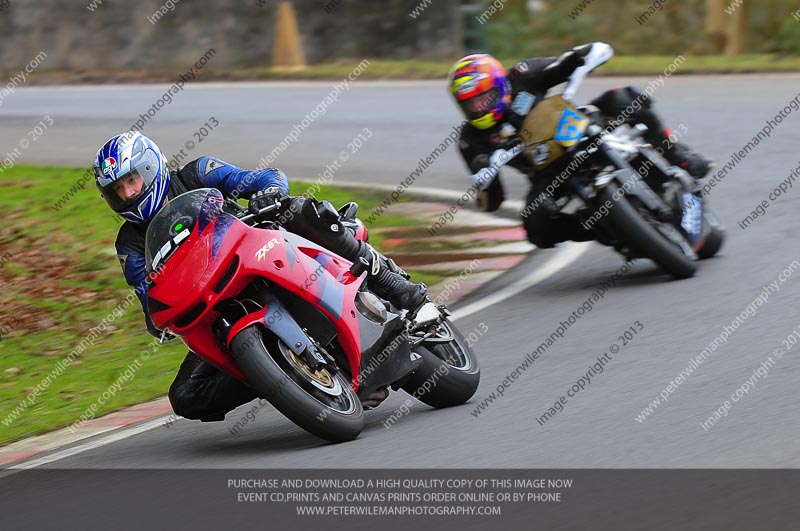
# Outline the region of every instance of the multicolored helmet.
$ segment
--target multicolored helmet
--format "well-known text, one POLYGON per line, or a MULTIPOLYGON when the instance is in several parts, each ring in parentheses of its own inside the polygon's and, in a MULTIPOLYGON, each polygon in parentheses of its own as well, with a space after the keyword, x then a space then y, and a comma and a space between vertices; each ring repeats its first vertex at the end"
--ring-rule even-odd
POLYGON ((130 131, 110 138, 97 153, 93 166, 97 186, 110 208, 126 220, 136 223, 148 222, 158 212, 167 196, 170 180, 170 176, 166 157, 152 140, 137 132, 130 131), (128 198, 123 197, 122 186, 128 178, 134 178, 137 183, 141 180, 140 192, 128 198))
POLYGON ((449 83, 451 92, 470 124, 479 129, 487 129, 497 124, 502 118, 505 111, 511 102, 511 89, 506 70, 499 61, 489 54, 474 54, 463 57, 454 64, 449 74, 449 83))

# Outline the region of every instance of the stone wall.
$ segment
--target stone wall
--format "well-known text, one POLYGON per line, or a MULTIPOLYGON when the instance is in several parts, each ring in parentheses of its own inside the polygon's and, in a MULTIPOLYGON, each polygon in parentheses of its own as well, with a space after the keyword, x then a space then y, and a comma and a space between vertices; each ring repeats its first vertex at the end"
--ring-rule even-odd
MULTIPOLYGON (((210 47, 218 52, 207 68, 218 69, 269 65, 273 44, 276 0, 2 0, 0 12, 0 70, 8 72, 22 68, 42 50, 48 55, 41 70, 122 70, 177 71, 193 63, 210 47), (161 7, 174 7, 152 23, 154 15, 161 7)), ((403 59, 420 58, 451 58, 460 51, 460 18, 457 0, 432 0, 415 20, 409 14, 421 0, 295 0, 295 7, 307 62, 316 63, 338 59, 383 58, 403 59)))

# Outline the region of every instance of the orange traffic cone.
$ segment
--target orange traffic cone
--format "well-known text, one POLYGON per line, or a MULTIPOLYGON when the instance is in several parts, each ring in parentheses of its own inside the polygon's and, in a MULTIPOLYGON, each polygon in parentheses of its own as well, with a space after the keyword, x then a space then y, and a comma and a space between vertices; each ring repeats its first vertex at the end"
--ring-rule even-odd
POLYGON ((283 0, 278 4, 275 29, 275 37, 272 64, 273 69, 292 70, 300 70, 305 68, 306 64, 296 18, 292 2, 283 0))

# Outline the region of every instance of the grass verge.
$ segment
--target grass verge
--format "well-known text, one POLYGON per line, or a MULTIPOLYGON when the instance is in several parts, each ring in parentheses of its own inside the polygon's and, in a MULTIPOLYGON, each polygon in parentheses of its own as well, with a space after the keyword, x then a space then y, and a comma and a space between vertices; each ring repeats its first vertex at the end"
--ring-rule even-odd
MULTIPOLYGON (((675 75, 692 74, 731 74, 777 72, 800 72, 800 56, 791 56, 768 54, 746 54, 734 56, 714 55, 696 55, 685 53, 687 60, 675 71, 675 75)), ((317 80, 340 81, 349 75, 360 61, 354 60, 342 60, 331 63, 311 65, 301 70, 283 70, 266 67, 256 67, 202 72, 202 81, 222 80, 237 81, 268 80, 317 80)), ((175 74, 170 72, 111 71, 51 71, 34 73, 27 84, 85 84, 175 82, 175 74)), ((373 59, 360 73, 358 80, 445 80, 452 63, 448 61, 398 60, 373 59)), ((661 55, 641 56, 615 56, 610 62, 598 69, 596 75, 618 76, 623 75, 659 75, 675 60, 675 56, 661 55)), ((502 63, 509 67, 523 57, 502 58, 502 63)))

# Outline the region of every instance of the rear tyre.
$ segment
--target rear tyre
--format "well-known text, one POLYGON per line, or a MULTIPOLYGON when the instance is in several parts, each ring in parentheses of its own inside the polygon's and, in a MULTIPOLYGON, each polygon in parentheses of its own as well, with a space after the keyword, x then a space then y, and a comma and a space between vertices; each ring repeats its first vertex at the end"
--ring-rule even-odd
POLYGON ((282 341, 259 325, 253 325, 241 331, 231 342, 231 353, 250 384, 282 414, 290 420, 307 431, 331 442, 343 442, 355 439, 362 432, 364 425, 363 407, 349 382, 339 373, 331 375, 327 369, 312 372, 301 358, 297 357, 282 341))
POLYGON ((646 221, 630 201, 623 195, 617 200, 613 199, 619 189, 616 183, 610 182, 597 194, 597 204, 606 204, 607 200, 611 206, 606 217, 606 223, 614 237, 629 245, 639 254, 652 260, 663 270, 677 279, 692 277, 696 270, 696 263, 682 252, 678 245, 670 241, 646 221))
POLYGON ((441 342, 424 342, 414 348, 414 352, 423 358, 421 364, 403 386, 403 390, 422 402, 436 408, 445 408, 465 403, 476 393, 480 380, 480 371, 475 353, 462 335, 452 323, 445 319, 437 329, 437 337, 441 342), (443 342, 449 338, 453 338, 449 341, 443 342))

